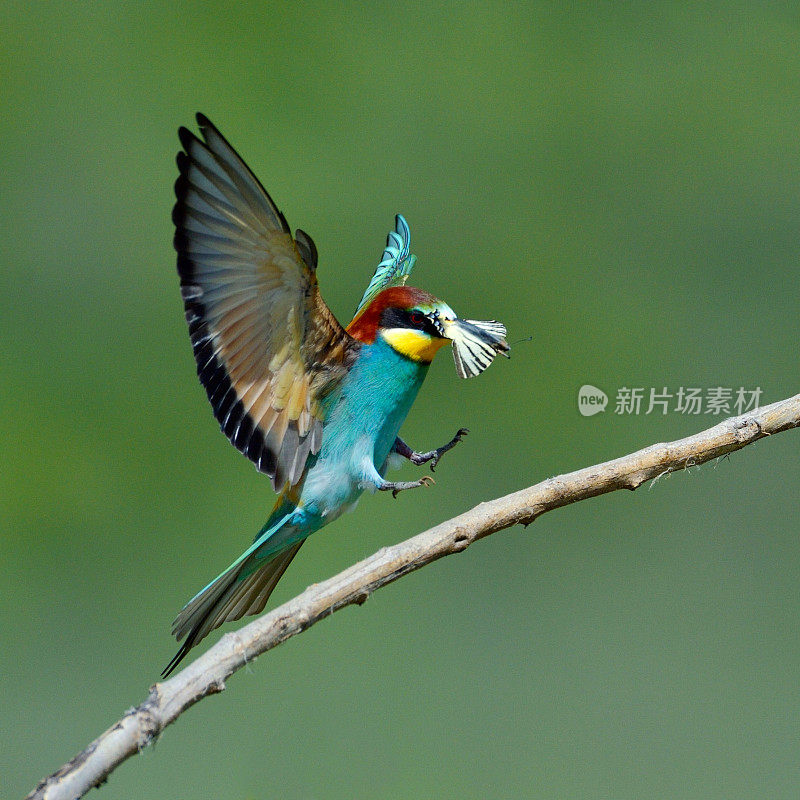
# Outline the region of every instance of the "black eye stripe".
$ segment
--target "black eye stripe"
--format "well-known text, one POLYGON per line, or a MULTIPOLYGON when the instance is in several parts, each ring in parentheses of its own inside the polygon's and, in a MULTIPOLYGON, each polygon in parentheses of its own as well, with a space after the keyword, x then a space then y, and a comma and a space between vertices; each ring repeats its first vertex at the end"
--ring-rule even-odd
POLYGON ((412 327, 408 319, 407 313, 402 309, 391 307, 384 310, 381 317, 381 327, 388 329, 393 328, 397 328, 412 327))
POLYGON ((421 329, 430 335, 437 338, 441 338, 441 334, 435 325, 428 316, 424 316, 424 323, 421 329))
POLYGON ((438 317, 438 312, 434 312, 434 319, 418 309, 412 309, 386 308, 381 317, 381 326, 386 329, 393 328, 406 328, 422 331, 434 337, 443 338, 443 330, 438 317), (413 321, 418 315, 419 321, 413 321))

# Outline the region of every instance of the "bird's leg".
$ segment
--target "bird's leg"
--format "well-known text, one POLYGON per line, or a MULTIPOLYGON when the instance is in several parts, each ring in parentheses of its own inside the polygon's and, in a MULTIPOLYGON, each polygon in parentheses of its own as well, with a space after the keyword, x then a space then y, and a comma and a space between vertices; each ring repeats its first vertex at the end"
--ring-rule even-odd
POLYGON ((396 498, 398 493, 404 490, 432 485, 436 482, 429 476, 425 475, 416 481, 404 482, 396 482, 382 481, 377 488, 381 491, 391 491, 394 498, 396 498))
POLYGON ((450 442, 436 449, 422 453, 414 451, 401 439, 398 437, 394 443, 393 450, 416 465, 421 465, 427 462, 431 462, 431 470, 433 473, 442 455, 457 445, 469 431, 465 428, 461 428, 450 442))
POLYGON ((400 491, 434 484, 433 479, 428 476, 424 476, 417 481, 405 482, 394 482, 386 481, 376 468, 372 458, 366 455, 361 463, 362 479, 359 485, 361 489, 371 488, 372 490, 387 491, 391 491, 395 498, 400 491))

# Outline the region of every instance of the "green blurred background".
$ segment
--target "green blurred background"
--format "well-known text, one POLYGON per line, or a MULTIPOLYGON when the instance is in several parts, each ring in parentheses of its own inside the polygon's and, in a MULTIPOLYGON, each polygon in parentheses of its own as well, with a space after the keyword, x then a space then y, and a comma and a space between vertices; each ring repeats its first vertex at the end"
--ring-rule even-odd
MULTIPOLYGON (((0 624, 0 796, 21 796, 139 701, 175 650, 169 625, 181 605, 245 547, 273 504, 270 486, 220 435, 195 374, 175 273, 170 216, 178 126, 205 111, 241 152, 293 224, 311 232, 319 248, 322 291, 339 319, 347 320, 372 273, 396 211, 411 222, 417 282, 469 316, 502 318, 513 340, 533 335, 476 381, 458 381, 449 354, 438 358, 403 433, 413 446, 437 446, 466 424, 471 437, 444 460, 430 491, 364 498, 357 510, 311 540, 275 592, 279 602, 379 549, 488 499, 552 476, 709 426, 712 416, 613 414, 618 387, 761 387, 765 403, 796 393, 798 272, 800 257, 800 9, 793 3, 492 4, 4 3, 1 52, 0 421, 0 624), (611 396, 607 413, 586 419, 577 412, 577 390, 588 382, 611 396)), ((104 798, 796 798, 800 792, 798 436, 790 432, 651 487, 585 502, 491 538, 400 581, 272 652, 230 680, 228 691, 193 708, 152 747, 120 768, 101 791, 104 798)))

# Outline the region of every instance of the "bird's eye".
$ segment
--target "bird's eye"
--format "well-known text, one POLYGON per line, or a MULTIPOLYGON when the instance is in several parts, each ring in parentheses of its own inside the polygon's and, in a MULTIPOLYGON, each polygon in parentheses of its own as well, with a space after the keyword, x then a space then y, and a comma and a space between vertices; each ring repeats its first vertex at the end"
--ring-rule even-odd
POLYGON ((411 323, 417 326, 421 326, 424 321, 424 316, 420 313, 415 311, 410 313, 410 319, 411 323))

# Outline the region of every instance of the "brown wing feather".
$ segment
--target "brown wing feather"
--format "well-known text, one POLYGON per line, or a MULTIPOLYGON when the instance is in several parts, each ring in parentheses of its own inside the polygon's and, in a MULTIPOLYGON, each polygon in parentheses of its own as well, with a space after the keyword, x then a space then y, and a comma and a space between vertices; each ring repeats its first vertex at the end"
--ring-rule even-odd
POLYGON ((203 141, 183 127, 179 133, 184 150, 177 159, 180 174, 175 187, 177 200, 173 213, 179 276, 198 372, 224 434, 279 488, 299 481, 309 454, 318 452, 322 440, 323 410, 320 400, 341 379, 361 346, 343 330, 320 296, 315 273, 317 253, 312 239, 300 230, 294 240, 285 219, 251 171, 215 127, 202 114, 197 116, 203 141))

